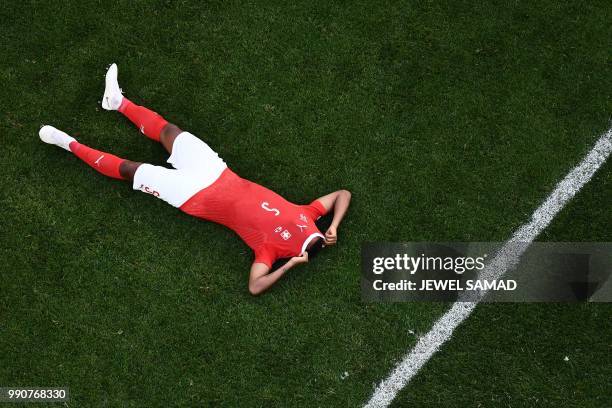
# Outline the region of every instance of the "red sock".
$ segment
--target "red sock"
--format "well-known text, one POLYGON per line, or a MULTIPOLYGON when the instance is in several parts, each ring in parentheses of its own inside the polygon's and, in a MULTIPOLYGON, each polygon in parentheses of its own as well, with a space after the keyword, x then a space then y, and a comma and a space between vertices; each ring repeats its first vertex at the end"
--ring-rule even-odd
POLYGON ((71 151, 78 157, 98 172, 110 177, 118 179, 124 179, 120 174, 119 167, 125 160, 111 154, 99 151, 91 148, 76 141, 72 141, 69 146, 71 151))
POLYGON ((150 110, 145 107, 137 105, 133 103, 124 97, 118 110, 122 113, 141 130, 140 131, 148 137, 156 141, 160 142, 160 134, 162 130, 168 122, 161 116, 155 112, 150 110))

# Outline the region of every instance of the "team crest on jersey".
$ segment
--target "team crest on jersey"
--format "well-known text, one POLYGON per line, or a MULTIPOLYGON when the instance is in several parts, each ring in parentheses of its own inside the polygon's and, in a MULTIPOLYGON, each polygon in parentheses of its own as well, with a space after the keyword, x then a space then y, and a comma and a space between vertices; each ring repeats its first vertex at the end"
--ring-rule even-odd
POLYGON ((280 233, 281 238, 286 241, 290 239, 292 235, 289 231, 282 226, 277 226, 274 230, 275 233, 280 233))

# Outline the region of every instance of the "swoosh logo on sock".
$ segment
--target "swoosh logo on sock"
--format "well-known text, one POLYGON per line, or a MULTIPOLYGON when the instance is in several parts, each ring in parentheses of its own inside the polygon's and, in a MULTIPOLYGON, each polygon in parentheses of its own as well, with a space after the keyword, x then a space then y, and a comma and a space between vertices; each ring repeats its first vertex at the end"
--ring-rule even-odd
POLYGON ((103 155, 99 157, 94 163, 95 165, 99 166, 99 164, 100 160, 105 156, 103 155))

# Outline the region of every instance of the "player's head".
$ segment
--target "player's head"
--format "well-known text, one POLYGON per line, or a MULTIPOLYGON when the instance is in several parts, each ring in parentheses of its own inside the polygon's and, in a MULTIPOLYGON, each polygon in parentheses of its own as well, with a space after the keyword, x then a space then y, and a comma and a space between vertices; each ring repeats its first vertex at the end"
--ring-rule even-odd
POLYGON ((317 237, 311 241, 308 245, 306 251, 307 253, 308 251, 308 259, 310 260, 317 256, 320 251, 325 247, 324 243, 324 239, 320 237, 317 237))
MULTIPOLYGON (((308 257, 309 261, 316 257, 321 250, 325 247, 323 238, 318 237, 312 240, 309 244, 306 250, 308 257)), ((272 266, 272 270, 275 270, 286 264, 291 258, 281 258, 276 260, 272 266)))
MULTIPOLYGON (((320 237, 315 238, 310 241, 305 251, 309 253, 308 254, 309 261, 316 257, 325 246, 324 243, 324 239, 320 237)), ((333 216, 330 214, 328 214, 318 219, 315 223, 319 231, 325 231, 330 227, 333 216)), ((282 266, 288 262, 290 258, 283 258, 276 260, 272 266, 272 270, 275 270, 282 266)))

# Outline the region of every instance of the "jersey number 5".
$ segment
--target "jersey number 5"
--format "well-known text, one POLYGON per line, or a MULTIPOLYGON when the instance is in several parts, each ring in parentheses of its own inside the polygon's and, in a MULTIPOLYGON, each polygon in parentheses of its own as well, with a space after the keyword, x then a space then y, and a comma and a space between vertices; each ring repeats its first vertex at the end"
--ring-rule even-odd
POLYGON ((276 208, 270 208, 268 202, 262 202, 261 207, 265 210, 270 212, 274 212, 276 217, 277 216, 280 215, 280 211, 276 208))

